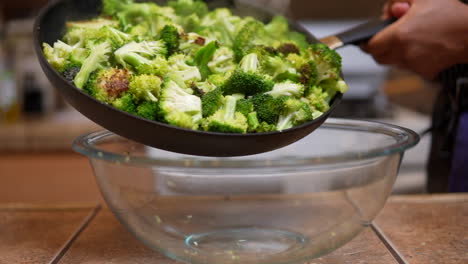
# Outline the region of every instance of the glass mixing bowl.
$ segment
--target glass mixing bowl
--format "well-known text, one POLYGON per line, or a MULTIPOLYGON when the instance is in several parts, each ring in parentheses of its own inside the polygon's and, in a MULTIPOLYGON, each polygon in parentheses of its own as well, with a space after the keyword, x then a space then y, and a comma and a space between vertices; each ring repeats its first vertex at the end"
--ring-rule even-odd
POLYGON ((82 136, 75 141, 74 149, 90 159, 101 191, 109 207, 122 224, 141 241, 151 248, 160 252, 171 258, 189 263, 223 264, 238 263, 246 264, 255 263, 275 264, 298 263, 323 255, 347 243, 369 225, 383 207, 392 189, 405 151, 419 142, 418 134, 407 129, 381 123, 333 119, 329 119, 324 125, 304 139, 290 146, 271 152, 253 156, 230 158, 219 158, 188 156, 150 148, 105 131, 82 136))

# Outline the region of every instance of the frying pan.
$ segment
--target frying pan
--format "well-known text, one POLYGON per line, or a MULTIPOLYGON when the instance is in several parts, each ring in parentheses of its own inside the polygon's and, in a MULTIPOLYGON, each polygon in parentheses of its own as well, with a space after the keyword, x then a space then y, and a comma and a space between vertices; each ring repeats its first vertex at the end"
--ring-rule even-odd
MULTIPOLYGON (((231 134, 197 131, 180 128, 159 122, 146 120, 116 109, 93 98, 75 87, 58 73, 47 61, 42 50, 42 42, 51 44, 60 39, 65 31, 65 22, 72 20, 86 20, 99 15, 102 5, 101 0, 52 0, 44 7, 37 18, 34 28, 34 45, 39 61, 44 72, 52 84, 74 108, 99 125, 119 135, 155 148, 191 155, 223 157, 251 155, 271 151, 286 146, 299 140, 311 133, 323 123, 338 105, 342 98, 342 94, 338 93, 332 100, 330 110, 317 119, 297 127, 280 132, 276 132, 256 134, 231 134)), ((368 39, 393 21, 384 21, 374 20, 345 32, 319 40, 334 49, 349 44, 357 44, 368 39)), ((238 1, 229 1, 216 0, 207 2, 210 7, 228 7, 236 14, 242 16, 249 15, 266 22, 272 18, 273 14, 263 8, 252 6, 240 8, 238 1)), ((291 22, 291 29, 304 33, 311 44, 319 42, 312 33, 296 23, 291 22)), ((159 5, 166 1, 158 1, 159 5)))

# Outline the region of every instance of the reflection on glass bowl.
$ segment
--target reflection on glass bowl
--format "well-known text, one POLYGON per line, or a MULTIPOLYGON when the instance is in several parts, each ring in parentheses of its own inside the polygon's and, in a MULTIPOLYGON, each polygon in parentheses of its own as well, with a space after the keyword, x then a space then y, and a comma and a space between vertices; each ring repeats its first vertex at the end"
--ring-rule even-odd
POLYGON ((371 122, 331 119, 315 132, 304 139, 288 147, 259 155, 231 158, 219 158, 190 156, 158 150, 133 142, 106 131, 85 135, 75 140, 74 149, 89 158, 102 193, 111 210, 124 226, 146 245, 174 259, 196 264, 264 263, 269 264, 299 263, 325 254, 345 244, 362 231, 376 216, 383 207, 392 189, 404 152, 418 143, 419 137, 410 130, 385 124, 371 122))

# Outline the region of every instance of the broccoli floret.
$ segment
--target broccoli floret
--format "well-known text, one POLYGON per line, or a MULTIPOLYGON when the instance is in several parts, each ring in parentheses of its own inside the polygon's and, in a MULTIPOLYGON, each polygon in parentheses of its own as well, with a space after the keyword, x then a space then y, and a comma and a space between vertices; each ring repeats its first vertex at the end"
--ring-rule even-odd
POLYGON ((182 88, 177 85, 177 83, 169 79, 164 82, 160 100, 160 113, 164 121, 165 121, 169 124, 190 129, 198 129, 202 116, 202 105, 201 100, 199 97, 190 94, 182 88))
POLYGON ((77 88, 82 89, 88 81, 90 74, 94 71, 102 67, 103 64, 107 63, 109 58, 108 55, 111 51, 110 43, 104 42, 95 46, 94 46, 89 55, 84 61, 82 66, 79 72, 74 79, 74 83, 77 88))
POLYGON ((205 16, 202 20, 198 29, 197 28, 195 32, 218 41, 224 46, 232 46, 235 38, 236 37, 240 27, 244 24, 244 20, 237 16, 233 16, 230 10, 226 8, 219 8, 214 10, 205 16))
POLYGON ((116 99, 111 102, 112 106, 122 111, 132 114, 136 114, 136 111, 137 107, 132 95, 128 93, 127 93, 116 99))
POLYGON ((207 39, 198 34, 194 33, 189 33, 185 34, 181 34, 181 41, 179 46, 179 50, 184 54, 191 57, 195 56, 196 52, 203 47, 204 47, 207 42, 207 39))
POLYGON ((207 118, 203 124, 203 128, 207 131, 229 133, 246 133, 248 127, 247 118, 242 114, 236 111, 236 104, 238 99, 233 96, 226 96, 224 106, 213 115, 207 118))
POLYGON ((329 104, 334 97, 335 97, 336 93, 344 93, 348 90, 348 86, 341 78, 337 80, 330 79, 320 83, 320 86, 324 92, 325 91, 328 94, 327 101, 329 104))
POLYGON ((135 76, 130 80, 129 87, 129 92, 133 94, 136 99, 148 101, 157 102, 160 95, 162 81, 160 77, 153 75, 149 75, 146 74, 142 75, 135 76))
POLYGON ((160 110, 159 108, 159 104, 155 102, 150 101, 146 101, 137 106, 136 113, 139 116, 149 120, 156 120, 160 110))
POLYGON ((341 58, 339 54, 335 51, 323 44, 319 43, 320 44, 315 44, 311 45, 308 51, 312 57, 316 64, 319 75, 319 82, 327 79, 331 79, 336 80, 340 78, 341 64, 341 58))
POLYGON ((133 0, 103 0, 102 3, 103 7, 102 9, 102 13, 106 15, 112 16, 118 12, 122 11, 125 7, 128 4, 132 4, 133 2, 133 0))
POLYGON ((292 77, 295 79, 299 79, 300 77, 295 68, 291 66, 287 60, 283 60, 281 57, 277 56, 266 56, 266 57, 263 61, 262 66, 262 70, 267 74, 273 77, 273 78, 277 78, 278 76, 283 75, 284 76, 280 78, 285 78, 285 73, 296 77, 292 77))
POLYGON ((172 7, 175 11, 176 14, 182 17, 184 17, 188 16, 192 14, 195 14, 200 17, 204 17, 208 12, 208 8, 206 4, 202 1, 194 0, 177 0, 175 1, 170 1, 168 2, 168 6, 172 7))
POLYGON ((270 35, 278 37, 278 36, 282 36, 286 35, 289 31, 289 24, 287 20, 284 16, 275 16, 266 26, 265 24, 265 29, 270 35))
POLYGON ((120 97, 129 90, 129 81, 131 77, 130 73, 124 69, 108 68, 106 69, 101 69, 96 71, 91 74, 84 88, 86 92, 98 100, 107 103, 112 103, 116 99, 120 97))
POLYGON ((175 53, 178 49, 180 44, 180 36, 178 32, 178 29, 172 25, 167 25, 161 30, 160 35, 160 40, 164 41, 167 51, 167 55, 168 57, 175 53))
POLYGON ((149 28, 148 32, 151 37, 156 37, 164 26, 169 25, 173 25, 180 28, 182 31, 182 28, 174 23, 178 18, 175 14, 174 10, 170 7, 161 7, 154 3, 147 2, 145 3, 134 3, 125 5, 123 9, 115 15, 119 21, 124 30, 127 31, 134 26, 140 24, 144 24, 149 28))
POLYGON ((251 96, 256 94, 265 93, 272 90, 274 83, 273 81, 267 79, 263 76, 259 74, 259 63, 257 55, 253 53, 244 57, 241 62, 238 69, 231 76, 222 86, 224 93, 228 95, 235 94, 243 94, 247 96, 251 96))
POLYGON ((177 54, 169 58, 169 63, 171 70, 172 68, 172 73, 179 76, 183 81, 187 83, 196 82, 200 81, 202 79, 201 74, 199 70, 196 66, 191 66, 187 64, 187 58, 185 55, 181 54, 177 54))
POLYGON ((309 42, 308 42, 306 37, 304 34, 297 32, 292 31, 294 32, 289 32, 284 40, 284 41, 288 42, 292 42, 291 41, 297 45, 297 47, 301 49, 301 50, 305 50, 309 46, 309 42))
POLYGON ((217 88, 214 84, 209 81, 205 81, 203 82, 199 82, 195 83, 192 87, 194 90, 198 90, 199 91, 198 94, 200 94, 200 97, 216 89, 217 88))
POLYGON ((310 60, 304 56, 302 56, 298 54, 290 54, 286 57, 286 61, 293 67, 298 70, 301 69, 302 66, 309 63, 310 60))
POLYGON ((233 74, 222 86, 224 93, 228 95, 238 93, 244 94, 247 96, 251 96, 256 94, 265 93, 272 90, 273 86, 274 86, 274 82, 270 80, 267 80, 258 74, 246 72, 240 70, 236 70, 233 74))
POLYGON ((301 74, 300 82, 305 85, 309 86, 313 86, 320 82, 320 74, 318 70, 318 68, 315 62, 313 61, 309 61, 309 62, 305 64, 301 67, 299 71, 301 74))
POLYGON ((182 17, 179 18, 179 22, 182 26, 184 28, 185 32, 192 32, 196 30, 200 25, 201 24, 201 20, 199 16, 195 13, 190 15, 182 17))
POLYGON ((314 86, 309 89, 308 94, 305 101, 309 104, 311 110, 316 111, 324 112, 328 111, 330 107, 329 104, 330 97, 328 93, 323 91, 321 87, 315 86, 314 86))
POLYGON ((208 64, 208 66, 211 72, 215 74, 222 73, 231 72, 235 70, 236 66, 235 62, 234 61, 234 54, 232 50, 226 47, 221 47, 214 52, 213 58, 208 64))
POLYGON ((211 83, 217 87, 221 87, 232 75, 233 72, 226 72, 228 73, 224 73, 214 74, 210 75, 207 80, 211 83))
POLYGON ((313 119, 312 111, 307 103, 302 101, 298 99, 290 98, 285 100, 283 110, 280 116, 276 127, 278 131, 285 130, 302 124, 313 119))
POLYGON ((285 97, 281 97, 275 98, 270 95, 266 94, 260 94, 262 95, 257 95, 252 98, 253 106, 254 104, 254 109, 257 113, 260 122, 265 122, 269 124, 276 124, 281 113, 284 107, 284 103, 285 97))
POLYGON ((221 89, 216 89, 214 90, 209 92, 205 94, 202 98, 202 103, 203 117, 207 117, 212 115, 222 107, 224 100, 224 98, 223 93, 221 89))
POLYGON ((254 106, 252 100, 248 99, 240 99, 237 103, 236 112, 240 112, 241 113, 245 116, 248 117, 250 113, 254 112, 254 106))
POLYGON ((167 51, 164 45, 161 41, 144 41, 139 43, 135 42, 131 42, 127 44, 119 49, 114 53, 116 61, 127 69, 131 69, 131 65, 139 72, 145 71, 146 74, 149 70, 147 70, 156 64, 151 61, 152 57, 153 58, 166 55, 167 51))
POLYGON ((70 58, 71 54, 73 50, 73 47, 61 41, 58 41, 54 43, 54 47, 52 47, 48 44, 47 43, 43 43, 43 48, 44 54, 50 65, 54 68, 59 72, 64 72, 68 65, 69 64, 71 63, 70 58))
POLYGON ((107 41, 111 43, 113 50, 117 50, 117 49, 131 41, 131 36, 119 30, 109 26, 104 26, 104 27, 97 31, 96 34, 95 38, 97 39, 101 39, 103 41, 107 41))
POLYGON ((245 56, 251 52, 253 48, 258 45, 252 41, 262 36, 260 32, 264 29, 264 25, 258 21, 251 21, 244 25, 238 34, 233 43, 233 50, 235 55, 236 61, 240 61, 245 56))
POLYGON ((208 65, 208 63, 212 60, 215 53, 219 46, 217 42, 213 41, 204 47, 200 49, 199 49, 194 58, 194 62, 196 66, 198 66, 199 69, 203 80, 207 78, 208 76, 212 74, 212 73, 208 65))
POLYGON ((265 93, 277 98, 277 97, 286 96, 291 96, 295 97, 300 98, 304 95, 305 89, 305 87, 301 84, 296 83, 289 81, 285 81, 287 82, 279 83, 275 84, 272 91, 265 93))

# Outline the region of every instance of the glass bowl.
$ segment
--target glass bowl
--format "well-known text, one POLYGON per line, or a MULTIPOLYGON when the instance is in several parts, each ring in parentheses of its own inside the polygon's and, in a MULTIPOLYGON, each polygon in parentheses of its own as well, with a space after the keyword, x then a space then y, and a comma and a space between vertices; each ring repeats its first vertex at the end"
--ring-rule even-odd
POLYGON ((100 189, 109 207, 122 224, 143 243, 171 258, 188 263, 225 264, 235 263, 250 264, 264 263, 272 264, 301 263, 332 251, 348 242, 369 225, 383 207, 392 189, 405 151, 419 142, 419 135, 407 129, 375 122, 329 119, 324 125, 304 139, 292 145, 272 152, 251 156, 231 158, 218 158, 189 156, 150 148, 105 131, 82 136, 74 142, 74 149, 90 159, 100 189))

